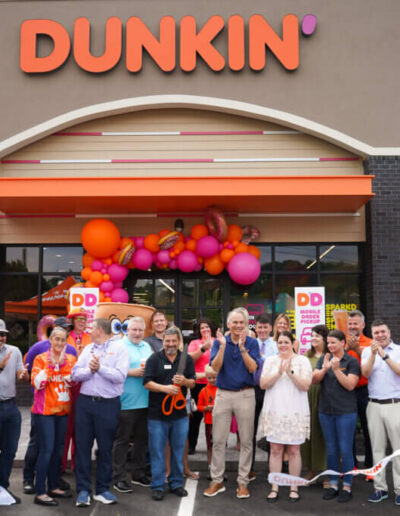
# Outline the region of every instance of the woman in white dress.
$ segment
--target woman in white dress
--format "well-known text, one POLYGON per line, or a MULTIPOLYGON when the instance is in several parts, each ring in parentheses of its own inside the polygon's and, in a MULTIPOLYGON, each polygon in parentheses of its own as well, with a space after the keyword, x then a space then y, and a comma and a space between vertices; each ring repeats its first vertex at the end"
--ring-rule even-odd
MULTIPOLYGON (((289 471, 291 475, 299 476, 301 472, 301 462, 300 445, 309 437, 310 429, 310 413, 307 393, 312 379, 312 369, 308 358, 293 353, 293 337, 290 331, 282 331, 277 340, 279 355, 269 357, 265 360, 259 386, 266 390, 261 417, 262 432, 270 443, 270 451, 269 466, 270 472, 281 472, 283 452, 287 451, 289 458, 289 471)), ((272 484, 272 487, 266 501, 270 503, 277 501, 279 494, 277 484, 272 484)), ((300 499, 297 486, 290 488, 289 501, 296 502, 300 499)))

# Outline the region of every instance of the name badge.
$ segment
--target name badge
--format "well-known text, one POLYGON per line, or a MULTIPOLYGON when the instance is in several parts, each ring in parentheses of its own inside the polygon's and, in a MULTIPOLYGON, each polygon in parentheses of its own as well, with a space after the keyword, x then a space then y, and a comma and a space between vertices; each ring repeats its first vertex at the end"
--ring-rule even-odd
POLYGON ((170 364, 165 364, 164 367, 164 369, 172 369, 172 365, 170 364))

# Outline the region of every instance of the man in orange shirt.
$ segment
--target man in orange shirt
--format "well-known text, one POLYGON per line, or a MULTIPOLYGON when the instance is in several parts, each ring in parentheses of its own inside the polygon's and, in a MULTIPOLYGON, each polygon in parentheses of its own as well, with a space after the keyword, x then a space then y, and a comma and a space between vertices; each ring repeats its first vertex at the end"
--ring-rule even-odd
MULTIPOLYGON (((347 339, 348 353, 356 358, 359 362, 361 368, 361 356, 362 352, 365 348, 370 346, 372 339, 366 337, 363 333, 365 326, 365 318, 361 311, 354 310, 348 313, 348 335, 347 339)), ((372 453, 367 421, 366 414, 366 409, 369 401, 368 394, 368 379, 361 375, 355 389, 357 400, 358 413, 364 438, 365 450, 365 467, 368 468, 372 466, 372 453)), ((354 458, 354 464, 358 467, 356 456, 355 443, 353 448, 354 458)))

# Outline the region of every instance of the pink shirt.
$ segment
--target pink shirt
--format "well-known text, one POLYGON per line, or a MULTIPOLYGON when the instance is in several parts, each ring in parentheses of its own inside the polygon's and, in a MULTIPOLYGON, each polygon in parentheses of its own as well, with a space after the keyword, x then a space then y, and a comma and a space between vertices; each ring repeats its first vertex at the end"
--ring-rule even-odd
MULTIPOLYGON (((205 367, 209 363, 210 355, 210 350, 205 351, 195 363, 195 373, 204 373, 205 367)), ((203 344, 202 339, 198 339, 190 342, 188 349, 188 352, 191 353, 197 351, 203 344)), ((196 383, 204 384, 208 383, 206 377, 196 380, 196 383)))

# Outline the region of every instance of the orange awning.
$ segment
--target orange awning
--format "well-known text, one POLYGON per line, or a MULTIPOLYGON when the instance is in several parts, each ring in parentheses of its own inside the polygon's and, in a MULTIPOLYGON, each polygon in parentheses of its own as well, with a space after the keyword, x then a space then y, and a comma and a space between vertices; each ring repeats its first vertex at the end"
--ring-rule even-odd
POLYGON ((102 178, 0 178, 0 210, 6 214, 45 214, 150 213, 201 212, 211 205, 218 205, 224 212, 256 213, 324 213, 355 212, 373 197, 372 182, 374 175, 351 175, 347 176, 286 176, 258 177, 184 177, 140 178, 134 177, 102 178))
MULTIPOLYGON (((41 299, 42 315, 52 314, 57 315, 66 315, 67 311, 67 303, 66 296, 67 292, 76 282, 73 276, 68 276, 63 282, 44 293, 43 294, 41 299)), ((23 301, 7 301, 5 304, 5 311, 7 316, 26 316, 33 315, 36 319, 38 307, 38 295, 23 301)))

